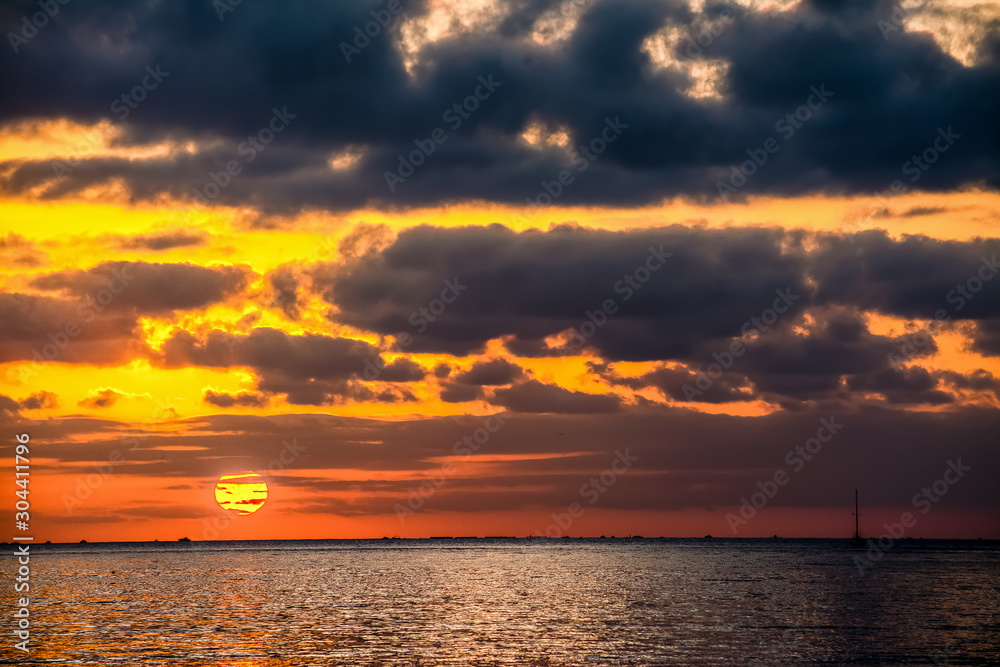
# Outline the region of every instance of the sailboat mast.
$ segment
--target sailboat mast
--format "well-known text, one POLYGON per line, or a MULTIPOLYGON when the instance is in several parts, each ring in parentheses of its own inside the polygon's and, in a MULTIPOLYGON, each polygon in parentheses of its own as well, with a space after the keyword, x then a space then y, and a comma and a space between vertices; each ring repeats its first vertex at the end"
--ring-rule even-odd
POLYGON ((859 538, 859 522, 858 499, 858 492, 856 488, 855 492, 856 500, 855 514, 856 525, 855 538, 859 538))
POLYGON ((856 547, 861 547, 865 544, 864 540, 860 537, 859 524, 860 511, 859 510, 858 491, 856 487, 855 492, 855 510, 854 514, 855 518, 855 535, 850 541, 851 546, 856 547))

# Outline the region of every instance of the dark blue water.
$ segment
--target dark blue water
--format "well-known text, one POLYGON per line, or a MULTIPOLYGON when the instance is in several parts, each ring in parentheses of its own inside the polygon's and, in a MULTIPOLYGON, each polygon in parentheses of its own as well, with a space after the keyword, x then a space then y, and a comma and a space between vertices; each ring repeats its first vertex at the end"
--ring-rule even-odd
MULTIPOLYGON (((2 645, 2 664, 195 665, 840 665, 1000 665, 1000 542, 910 540, 899 543, 862 574, 845 540, 478 540, 416 540, 136 543, 32 546, 31 654, 16 653, 12 634, 2 645)), ((4 585, 4 610, 15 608, 10 586, 4 585)))

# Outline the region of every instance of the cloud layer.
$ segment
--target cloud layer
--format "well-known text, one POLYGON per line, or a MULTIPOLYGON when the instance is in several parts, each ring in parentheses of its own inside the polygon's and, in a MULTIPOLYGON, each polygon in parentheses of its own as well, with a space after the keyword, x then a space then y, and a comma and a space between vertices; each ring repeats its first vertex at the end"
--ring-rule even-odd
MULTIPOLYGON (((415 2, 348 62, 343 49, 382 7, 379 2, 356 1, 239 7, 219 19, 211 3, 104 2, 61 14, 21 48, 0 51, 0 89, 7 91, 0 119, 5 124, 63 118, 86 124, 110 119, 120 148, 166 142, 170 153, 138 160, 116 155, 92 155, 56 176, 52 160, 14 160, 1 164, 0 185, 6 193, 25 193, 40 186, 43 196, 61 196, 118 178, 135 199, 151 199, 163 194, 210 203, 250 205, 275 211, 435 205, 461 199, 547 203, 637 205, 679 195, 699 199, 717 199, 722 181, 739 186, 728 195, 887 192, 897 179, 906 191, 1000 185, 997 87, 1000 74, 996 36, 971 43, 975 61, 967 67, 943 50, 927 33, 897 31, 885 37, 879 26, 896 8, 889 0, 866 3, 806 0, 783 12, 730 7, 732 21, 698 53, 687 39, 676 40, 654 59, 647 43, 661 34, 698 35, 706 23, 719 24, 723 4, 707 3, 700 13, 675 0, 607 0, 587 4, 563 41, 541 46, 534 36, 550 2, 497 4, 498 28, 475 37, 451 31, 408 54, 407 27, 427 17, 427 4, 415 2), (713 97, 690 97, 691 65, 717 67, 723 74, 713 97), (114 109, 139 86, 141 94, 124 119, 114 109), (561 140, 524 141, 531 128, 561 140), (404 178, 389 189, 387 171, 404 178)), ((0 8, 0 22, 6 34, 37 7, 26 0, 0 8)), ((980 20, 971 8, 952 12, 971 27, 980 20)))

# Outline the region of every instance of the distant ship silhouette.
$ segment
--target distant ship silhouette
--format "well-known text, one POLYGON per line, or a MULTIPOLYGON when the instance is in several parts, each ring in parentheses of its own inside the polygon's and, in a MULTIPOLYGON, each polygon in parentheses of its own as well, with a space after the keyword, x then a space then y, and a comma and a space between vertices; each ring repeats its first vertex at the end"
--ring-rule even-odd
POLYGON ((856 547, 864 546, 865 540, 859 536, 859 519, 860 515, 858 507, 858 492, 856 488, 855 493, 855 511, 853 514, 855 517, 855 534, 850 541, 850 545, 856 547))

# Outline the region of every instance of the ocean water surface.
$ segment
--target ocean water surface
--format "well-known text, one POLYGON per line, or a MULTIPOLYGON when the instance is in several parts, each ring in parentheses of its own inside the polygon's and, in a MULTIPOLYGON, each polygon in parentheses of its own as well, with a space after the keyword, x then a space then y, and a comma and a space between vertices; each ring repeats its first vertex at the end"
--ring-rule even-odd
MULTIPOLYGON (((853 549, 843 540, 615 539, 448 539, 33 545, 30 654, 13 651, 14 638, 6 639, 0 664, 107 665, 463 665, 1000 665, 1000 543, 991 541, 906 540, 860 574, 853 549)), ((13 592, 4 590, 4 609, 13 609, 13 592)))

